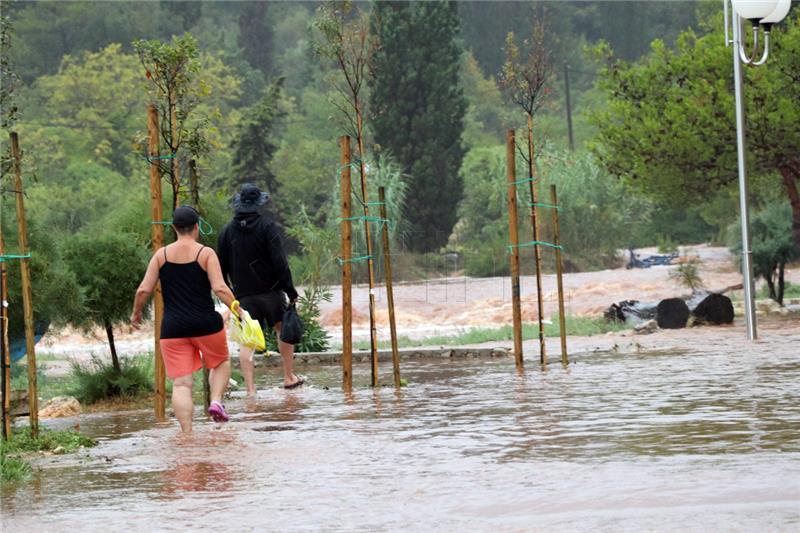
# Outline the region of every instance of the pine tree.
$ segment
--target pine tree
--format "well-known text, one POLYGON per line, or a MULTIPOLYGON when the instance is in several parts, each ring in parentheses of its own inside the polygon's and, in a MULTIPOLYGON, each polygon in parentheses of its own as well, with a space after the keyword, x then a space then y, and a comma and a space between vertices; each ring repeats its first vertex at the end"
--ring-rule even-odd
POLYGON ((245 118, 240 122, 232 146, 233 152, 233 175, 231 179, 231 186, 236 188, 245 183, 253 183, 273 195, 277 192, 278 184, 271 166, 272 158, 278 147, 276 136, 276 131, 286 114, 281 104, 283 78, 279 78, 264 89, 264 94, 258 102, 243 114, 245 118))
POLYGON ((261 71, 266 78, 272 73, 272 30, 267 19, 268 3, 264 1, 241 3, 241 11, 238 22, 239 26, 238 43, 246 60, 253 68, 261 71))
POLYGON ((408 219, 412 226, 410 246, 414 251, 430 251, 445 245, 457 220, 457 207, 462 194, 462 184, 458 171, 465 151, 461 141, 467 104, 459 84, 459 69, 462 50, 456 39, 459 31, 456 3, 452 2, 379 2, 374 4, 375 17, 373 27, 380 44, 373 61, 374 75, 370 82, 371 91, 372 127, 375 142, 382 151, 391 153, 409 176, 407 201, 408 219))

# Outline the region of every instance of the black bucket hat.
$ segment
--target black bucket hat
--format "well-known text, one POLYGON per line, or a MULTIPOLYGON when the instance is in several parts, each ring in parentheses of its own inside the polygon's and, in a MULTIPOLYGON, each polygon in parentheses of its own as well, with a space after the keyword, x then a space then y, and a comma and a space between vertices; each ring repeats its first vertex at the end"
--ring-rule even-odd
POLYGON ((268 202, 269 198, 269 194, 260 190, 256 185, 248 183, 242 186, 239 193, 236 194, 233 200, 233 206, 236 212, 256 212, 262 206, 268 202))

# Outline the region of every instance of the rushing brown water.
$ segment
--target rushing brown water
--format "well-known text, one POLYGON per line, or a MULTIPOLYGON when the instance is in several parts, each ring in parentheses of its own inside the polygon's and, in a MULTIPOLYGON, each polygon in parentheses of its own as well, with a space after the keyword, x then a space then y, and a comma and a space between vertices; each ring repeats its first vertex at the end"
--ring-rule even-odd
POLYGON ((741 345, 743 349, 619 356, 598 354, 578 361, 566 369, 554 364, 545 373, 533 368, 518 376, 511 361, 481 360, 407 363, 403 370, 410 384, 401 391, 365 389, 367 367, 357 369, 361 387, 349 400, 338 389, 339 369, 326 367, 310 374, 315 385, 295 392, 273 389, 262 392, 255 405, 240 399, 227 401, 233 421, 222 426, 200 421, 192 438, 181 438, 173 424, 157 425, 148 412, 83 417, 82 431, 101 437, 101 445, 78 456, 53 459, 26 485, 2 488, 3 531, 177 531, 328 530, 385 531, 674 530, 799 531, 800 523, 800 343, 788 337, 776 344, 741 345))

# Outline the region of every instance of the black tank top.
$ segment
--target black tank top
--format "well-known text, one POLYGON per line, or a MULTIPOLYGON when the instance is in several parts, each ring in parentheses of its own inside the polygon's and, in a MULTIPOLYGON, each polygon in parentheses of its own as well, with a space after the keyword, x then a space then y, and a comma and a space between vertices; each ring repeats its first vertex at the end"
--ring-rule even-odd
POLYGON ((165 262, 160 269, 159 275, 164 303, 164 314, 161 326, 161 338, 167 339, 205 336, 216 333, 224 327, 221 315, 215 311, 211 293, 211 287, 207 274, 197 261, 204 246, 198 253, 194 261, 190 263, 172 263, 167 260, 166 247, 164 250, 165 262))

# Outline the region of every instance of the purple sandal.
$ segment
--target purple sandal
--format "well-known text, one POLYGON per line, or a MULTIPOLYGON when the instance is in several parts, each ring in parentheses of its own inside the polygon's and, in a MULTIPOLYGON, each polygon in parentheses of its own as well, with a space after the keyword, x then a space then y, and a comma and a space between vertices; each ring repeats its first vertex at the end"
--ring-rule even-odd
POLYGON ((215 422, 225 422, 229 421, 229 417, 226 412, 222 404, 216 401, 212 401, 208 410, 208 413, 212 418, 215 422))

